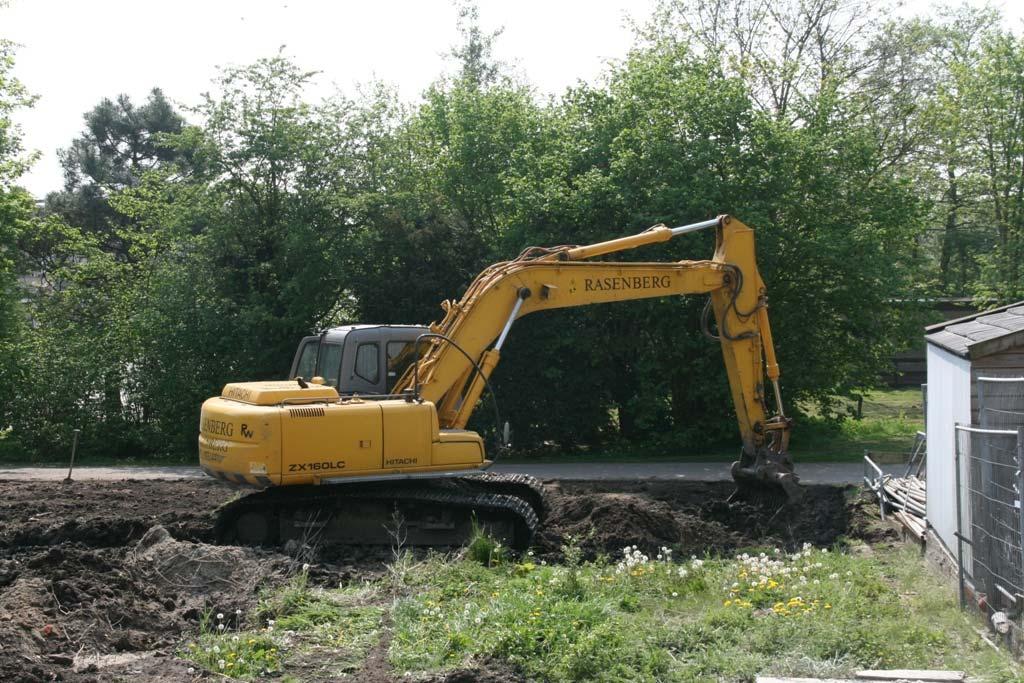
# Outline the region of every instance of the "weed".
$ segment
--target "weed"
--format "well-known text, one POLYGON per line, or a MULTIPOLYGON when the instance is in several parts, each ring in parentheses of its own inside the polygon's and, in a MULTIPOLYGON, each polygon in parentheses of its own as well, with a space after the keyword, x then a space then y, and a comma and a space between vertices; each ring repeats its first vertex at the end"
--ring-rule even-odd
POLYGON ((388 581, 392 593, 397 594, 407 588, 408 578, 416 564, 413 554, 404 546, 407 540, 407 533, 404 518, 396 508, 392 514, 389 524, 385 528, 391 540, 392 561, 386 565, 388 581))
MULTIPOLYGON (((585 586, 580 573, 583 555, 580 538, 572 535, 567 535, 566 539, 560 548, 563 554, 565 571, 560 585, 563 593, 568 598, 578 600, 583 599, 585 592, 585 586)), ((595 533, 592 527, 585 540, 590 540, 595 533)))
POLYGON ((472 536, 466 550, 468 557, 486 567, 495 566, 503 562, 505 554, 505 548, 479 524, 475 517, 472 520, 472 536))
POLYGON ((281 657, 278 646, 270 630, 252 631, 241 628, 241 612, 236 612, 234 620, 225 617, 223 613, 212 614, 212 609, 201 615, 198 637, 184 648, 181 656, 211 671, 233 678, 246 680, 274 673, 280 669, 281 657))

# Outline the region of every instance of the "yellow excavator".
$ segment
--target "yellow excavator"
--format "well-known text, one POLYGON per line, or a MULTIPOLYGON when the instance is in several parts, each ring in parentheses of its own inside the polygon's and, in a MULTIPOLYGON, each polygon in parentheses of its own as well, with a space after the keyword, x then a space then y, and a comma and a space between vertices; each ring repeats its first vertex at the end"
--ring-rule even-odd
MULTIPOLYGON (((739 491, 779 493, 795 503, 801 492, 787 448, 792 421, 783 412, 779 375, 768 317, 766 289, 756 266, 754 231, 735 218, 724 214, 712 220, 671 228, 661 224, 635 235, 589 245, 526 249, 514 260, 493 264, 479 274, 459 301, 444 301, 444 319, 427 327, 359 325, 331 329, 302 341, 293 362, 291 380, 232 383, 202 405, 199 442, 200 465, 206 473, 235 485, 263 489, 222 507, 215 530, 220 541, 270 545, 288 540, 365 544, 394 543, 390 520, 401 520, 401 538, 410 545, 459 546, 481 525, 516 548, 527 547, 545 512, 543 489, 532 476, 491 474, 482 436, 465 429, 484 392, 516 318, 542 310, 674 295, 709 294, 703 325, 708 335, 713 314, 743 443, 740 459, 731 466, 739 491), (628 250, 706 229, 716 230, 716 249, 712 260, 668 262, 593 261, 594 257, 628 250), (767 408, 769 390, 775 405, 774 415, 767 408)), ((496 428, 502 447, 508 440, 508 426, 496 428)))

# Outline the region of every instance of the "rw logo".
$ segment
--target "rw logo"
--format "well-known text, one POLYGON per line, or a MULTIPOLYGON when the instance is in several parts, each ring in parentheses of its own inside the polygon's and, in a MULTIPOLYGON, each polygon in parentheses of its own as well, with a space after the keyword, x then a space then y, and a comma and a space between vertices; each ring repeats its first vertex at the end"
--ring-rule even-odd
POLYGON ((249 429, 247 424, 241 424, 241 433, 244 438, 253 438, 253 431, 249 429))

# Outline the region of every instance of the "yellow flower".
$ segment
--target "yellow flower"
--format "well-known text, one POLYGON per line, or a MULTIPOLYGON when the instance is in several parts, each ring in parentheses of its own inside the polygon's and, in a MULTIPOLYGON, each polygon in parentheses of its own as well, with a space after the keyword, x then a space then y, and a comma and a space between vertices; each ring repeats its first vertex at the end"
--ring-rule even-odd
POLYGON ((724 607, 728 607, 731 606, 732 602, 731 600, 725 600, 723 604, 724 607))
POLYGON ((830 604, 826 603, 824 607, 826 608, 824 609, 830 609, 832 608, 830 604))

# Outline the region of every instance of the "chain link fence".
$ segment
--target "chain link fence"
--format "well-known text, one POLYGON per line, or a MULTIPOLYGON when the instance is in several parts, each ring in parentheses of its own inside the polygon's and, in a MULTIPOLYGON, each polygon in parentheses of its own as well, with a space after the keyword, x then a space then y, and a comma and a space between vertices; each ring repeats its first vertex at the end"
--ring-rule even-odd
POLYGON ((955 463, 957 483, 957 537, 961 603, 966 603, 968 590, 972 593, 972 601, 988 615, 1005 626, 1004 633, 1012 629, 1019 638, 1018 621, 1024 612, 1024 509, 1022 503, 1024 488, 1024 378, 977 378, 977 411, 974 425, 955 425, 955 463))
POLYGON ((956 463, 961 494, 958 499, 958 539, 962 596, 964 581, 973 585, 976 599, 993 610, 1015 610, 1024 594, 1024 553, 1022 549, 1022 513, 1020 492, 1024 489, 1020 466, 1024 447, 1024 428, 1008 429, 993 429, 956 425, 956 463))

